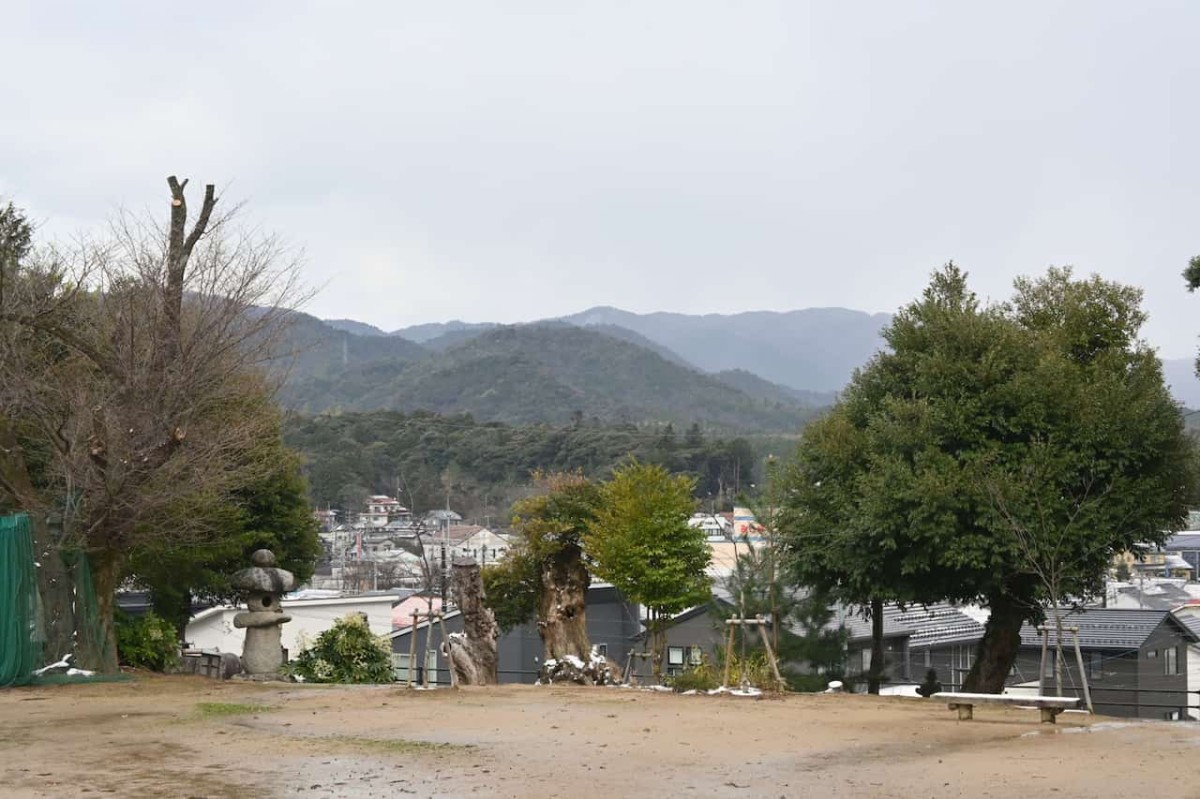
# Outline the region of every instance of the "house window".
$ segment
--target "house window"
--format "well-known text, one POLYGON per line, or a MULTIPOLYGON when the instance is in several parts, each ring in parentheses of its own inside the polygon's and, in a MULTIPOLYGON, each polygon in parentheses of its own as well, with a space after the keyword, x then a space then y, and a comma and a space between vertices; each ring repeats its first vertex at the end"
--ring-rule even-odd
POLYGON ((1178 660, 1178 649, 1173 647, 1164 650, 1164 673, 1167 675, 1179 675, 1178 660))
POLYGON ((864 673, 869 672, 871 667, 871 661, 872 649, 867 648, 860 650, 861 666, 861 671, 864 673))
POLYGON ((683 666, 685 661, 685 652, 684 647, 668 647, 668 666, 683 666))
POLYGON ((599 644, 594 644, 593 649, 594 653, 602 657, 607 657, 607 643, 601 643, 599 644))
POLYGON ((1103 678, 1103 656, 1097 652, 1089 653, 1088 670, 1088 678, 1092 680, 1097 680, 1103 678))
POLYGON ((694 667, 702 665, 703 659, 703 648, 696 646, 687 648, 687 659, 688 665, 694 667))

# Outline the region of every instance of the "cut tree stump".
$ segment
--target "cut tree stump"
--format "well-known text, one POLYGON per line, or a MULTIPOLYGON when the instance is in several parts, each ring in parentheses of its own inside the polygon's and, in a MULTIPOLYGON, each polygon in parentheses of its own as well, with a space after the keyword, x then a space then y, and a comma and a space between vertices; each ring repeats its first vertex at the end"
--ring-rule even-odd
POLYGON ((452 581, 454 596, 463 620, 464 632, 450 634, 446 640, 446 654, 458 685, 493 685, 498 683, 498 665, 497 642, 499 630, 492 611, 484 603, 484 594, 480 565, 472 558, 455 558, 452 562, 452 581))

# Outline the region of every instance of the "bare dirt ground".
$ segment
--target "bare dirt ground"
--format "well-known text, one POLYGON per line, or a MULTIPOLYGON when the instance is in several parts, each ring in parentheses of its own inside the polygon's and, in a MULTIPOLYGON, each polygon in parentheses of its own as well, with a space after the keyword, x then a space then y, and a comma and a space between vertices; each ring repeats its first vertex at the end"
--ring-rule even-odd
POLYGON ((975 721, 961 722, 942 704, 926 700, 835 695, 800 695, 760 700, 663 694, 622 689, 508 686, 491 689, 408 691, 400 688, 217 683, 190 677, 143 677, 134 682, 0 690, 0 797, 313 797, 630 797, 682 795, 692 797, 1088 797, 1145 796, 1200 797, 1200 725, 1134 722, 1067 714, 1054 726, 1038 724, 1036 710, 977 707, 975 721))

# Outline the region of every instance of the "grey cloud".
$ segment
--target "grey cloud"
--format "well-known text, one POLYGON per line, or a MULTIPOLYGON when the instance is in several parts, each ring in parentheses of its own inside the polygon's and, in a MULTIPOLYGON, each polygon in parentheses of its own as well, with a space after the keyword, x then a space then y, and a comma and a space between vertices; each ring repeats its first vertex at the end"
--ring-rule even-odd
POLYGON ((1200 60, 1192 42, 1200 8, 1152 3, 1015 3, 989 7, 959 3, 725 3, 695 0, 659 3, 378 3, 38 4, 6 11, 0 47, 22 70, 5 75, 10 122, 0 127, 0 191, 33 209, 52 234, 99 224, 115 205, 155 206, 170 171, 217 182, 250 201, 252 218, 306 249, 310 282, 326 286, 310 308, 320 315, 357 318, 388 328, 449 317, 517 321, 609 303, 634 310, 723 311, 829 305, 889 311, 918 294, 929 271, 951 257, 972 271, 981 295, 1004 297, 1014 276, 1065 263, 1145 287, 1152 321, 1146 334, 1170 356, 1187 355, 1195 344, 1197 299, 1184 293, 1178 273, 1200 244, 1193 232, 1200 163, 1192 142, 1200 120, 1192 101, 1200 60))

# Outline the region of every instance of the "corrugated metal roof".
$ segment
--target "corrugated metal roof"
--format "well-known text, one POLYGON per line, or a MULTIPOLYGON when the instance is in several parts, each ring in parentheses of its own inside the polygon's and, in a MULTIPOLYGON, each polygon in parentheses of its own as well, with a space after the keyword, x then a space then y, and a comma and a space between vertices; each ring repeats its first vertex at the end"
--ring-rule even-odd
MULTIPOLYGON (((1171 614, 1164 610, 1129 610, 1106 608, 1097 608, 1080 611, 1064 610, 1063 627, 1078 627, 1081 648, 1133 650, 1140 648, 1145 641, 1171 614)), ((1041 646, 1041 636, 1033 625, 1026 623, 1021 630, 1021 646, 1041 646)), ((1046 625, 1053 627, 1054 623, 1052 612, 1047 612, 1046 625)), ((1068 643, 1073 642, 1074 636, 1069 634, 1065 637, 1068 643)))
MULTIPOLYGON (((884 637, 908 637, 910 647, 922 647, 976 641, 983 636, 984 626, 955 607, 946 603, 939 603, 926 606, 911 606, 903 610, 893 604, 884 605, 884 637)), ((871 639, 871 621, 846 608, 839 608, 832 623, 844 625, 851 641, 871 639)))

